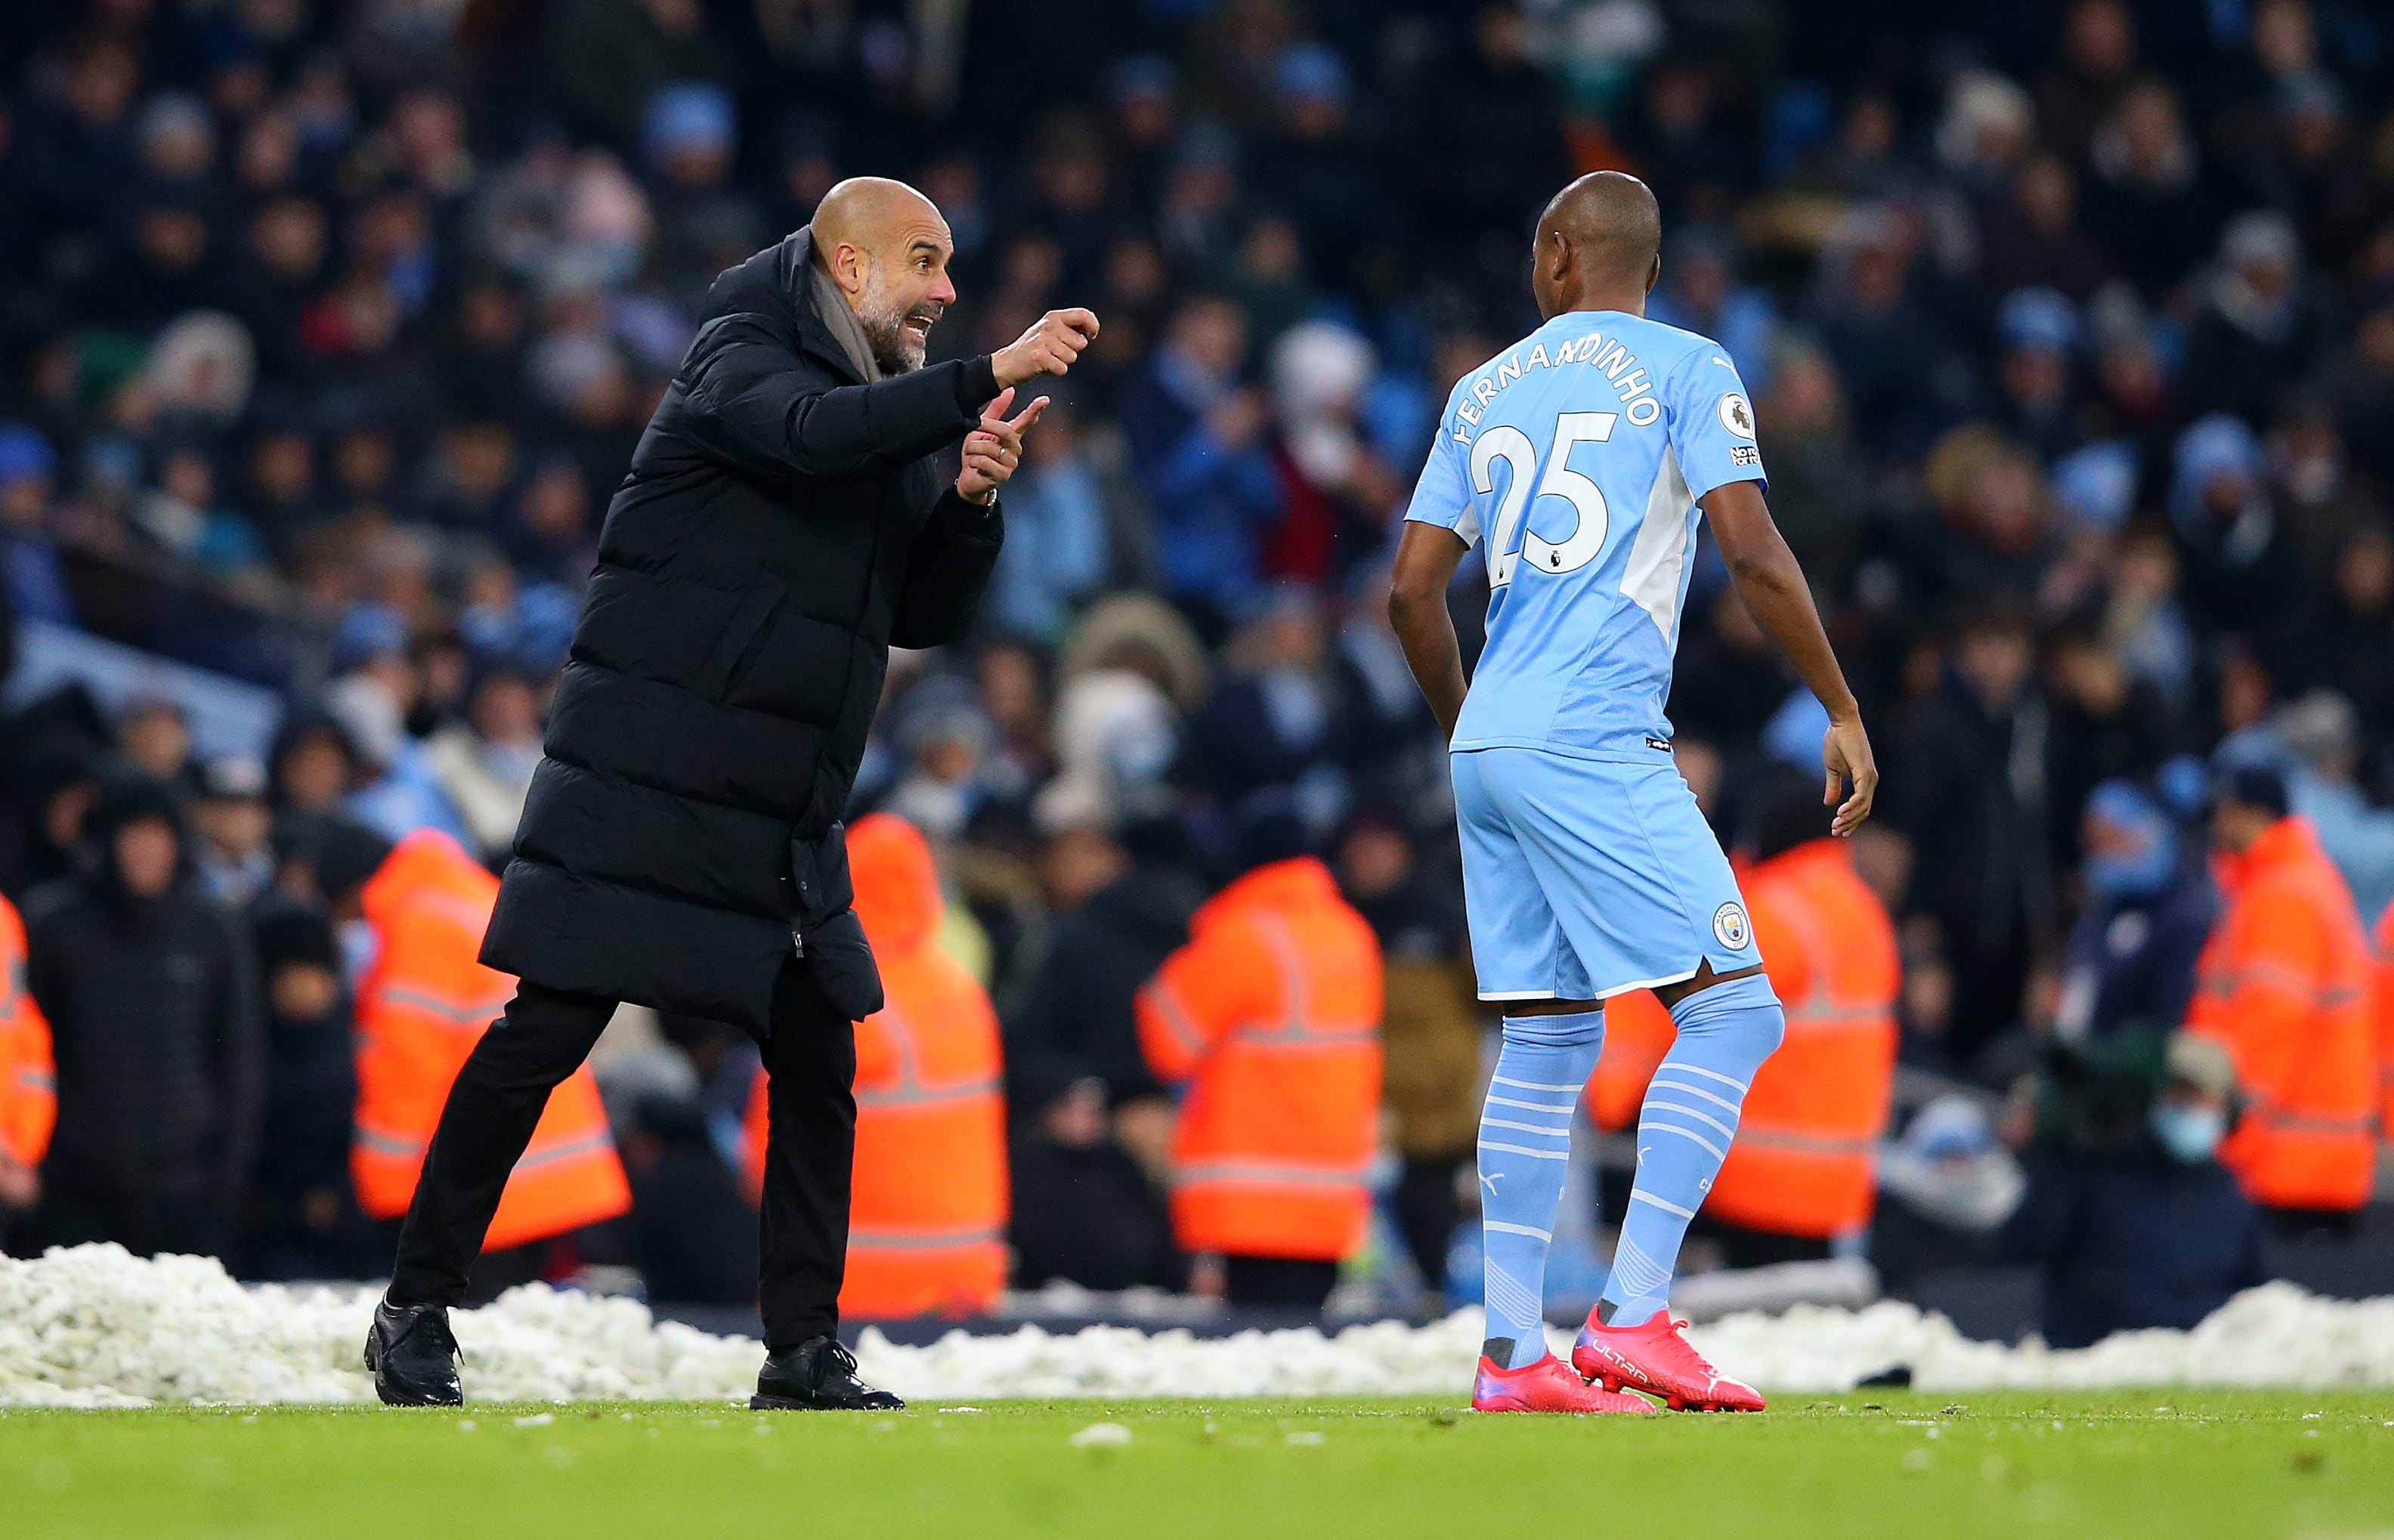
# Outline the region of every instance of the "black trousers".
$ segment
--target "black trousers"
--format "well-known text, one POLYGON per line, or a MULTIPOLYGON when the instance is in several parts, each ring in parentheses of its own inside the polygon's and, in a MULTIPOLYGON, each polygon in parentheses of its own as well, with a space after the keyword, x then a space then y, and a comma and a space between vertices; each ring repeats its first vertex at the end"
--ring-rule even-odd
MULTIPOLYGON (((792 960, 777 984, 762 1060, 769 1077, 769 1141, 761 1204, 759 1302, 768 1347, 776 1351, 835 1331, 848 1241, 855 1128, 853 1023, 834 1014, 809 976, 792 960)), ((501 1018, 485 1033, 452 1086, 401 1234, 389 1296, 396 1305, 458 1305, 509 1173, 525 1149, 552 1089, 584 1061, 614 1011, 614 1001, 557 991, 525 981, 501 1018)))

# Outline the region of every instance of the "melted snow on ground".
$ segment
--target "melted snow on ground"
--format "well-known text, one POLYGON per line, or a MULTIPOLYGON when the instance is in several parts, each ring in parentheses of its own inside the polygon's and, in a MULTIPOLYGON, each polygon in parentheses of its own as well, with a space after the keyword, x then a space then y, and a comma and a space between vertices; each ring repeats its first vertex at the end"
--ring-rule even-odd
MULTIPOLYGON (((144 1262, 110 1244, 56 1251, 34 1262, 0 1259, 0 1406, 130 1406, 159 1402, 352 1402, 373 1399, 358 1356, 373 1296, 360 1290, 243 1287, 211 1259, 171 1257, 144 1262)), ((2243 1294, 2192 1332, 2132 1332, 2078 1352, 1969 1342, 1941 1318, 1890 1300, 1858 1310, 1803 1306, 1778 1316, 1740 1314, 1694 1329, 1690 1336, 1727 1371, 1778 1391, 1841 1391, 1879 1372, 1906 1365, 1921 1388, 1947 1389, 2177 1385, 2394 1386, 2394 1297, 2343 1303, 2277 1283, 2243 1294)), ((1457 1395, 1467 1383, 1482 1327, 1469 1310, 1423 1328, 1394 1323, 1202 1339, 1186 1331, 1098 1327, 1059 1336, 1029 1325, 1001 1336, 954 1333, 925 1348, 898 1347, 868 1328, 859 1351, 865 1378, 916 1399, 959 1401, 1081 1396, 1216 1398, 1342 1395, 1457 1395)), ((654 1322, 643 1305, 531 1286, 455 1319, 468 1397, 484 1400, 745 1399, 762 1353, 758 1343, 654 1322)))

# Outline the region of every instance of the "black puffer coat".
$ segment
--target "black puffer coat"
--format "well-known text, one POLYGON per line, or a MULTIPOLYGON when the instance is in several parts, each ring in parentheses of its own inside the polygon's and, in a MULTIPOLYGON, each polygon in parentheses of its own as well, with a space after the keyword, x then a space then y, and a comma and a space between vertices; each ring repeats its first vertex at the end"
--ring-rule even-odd
POLYGON ((878 1005, 878 987, 848 902, 839 819, 883 685, 888 647, 939 645, 965 635, 1001 545, 1000 518, 942 488, 933 457, 966 435, 998 388, 986 355, 866 385, 814 308, 804 230, 717 278, 703 326, 638 445, 603 525, 598 557, 482 955, 488 965, 548 986, 737 1023, 762 1036, 776 978, 794 950, 806 956, 835 1002, 858 1016, 878 1005), (825 976, 837 951, 849 958, 841 981, 825 976))
POLYGON ((25 902, 29 989, 50 1024, 56 1059, 58 1116, 43 1176, 56 1198, 124 1218, 126 1204, 153 1212, 190 1209, 170 1240, 121 1231, 109 1235, 138 1249, 220 1244, 257 1150, 265 1044, 248 942, 233 915, 184 883, 156 899, 126 894, 110 864, 91 875, 63 879, 36 890, 25 902))

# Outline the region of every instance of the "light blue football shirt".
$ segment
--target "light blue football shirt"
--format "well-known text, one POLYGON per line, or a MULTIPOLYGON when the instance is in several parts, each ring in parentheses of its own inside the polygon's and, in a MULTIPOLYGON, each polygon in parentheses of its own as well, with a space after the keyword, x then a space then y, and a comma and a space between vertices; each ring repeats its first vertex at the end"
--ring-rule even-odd
POLYGON ((1485 648, 1465 701, 1453 748, 1535 747, 1598 758, 1650 758, 1672 732, 1664 710, 1700 515, 1694 500, 1730 480, 1764 480, 1751 404, 1727 352, 1703 336, 1619 311, 1576 311, 1559 315, 1457 383, 1405 518, 1450 529, 1485 552, 1492 589, 1485 648))

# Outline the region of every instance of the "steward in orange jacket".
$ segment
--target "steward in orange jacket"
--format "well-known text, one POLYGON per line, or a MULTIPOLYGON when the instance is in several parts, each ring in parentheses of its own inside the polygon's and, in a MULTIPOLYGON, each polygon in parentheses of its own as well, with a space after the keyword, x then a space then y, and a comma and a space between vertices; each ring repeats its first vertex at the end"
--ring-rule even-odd
MULTIPOLYGON (((375 1219, 398 1219, 406 1214, 428 1145, 454 1078, 483 1033, 508 1003, 517 981, 477 961, 499 882, 450 836, 420 829, 391 846, 362 881, 320 858, 318 876, 337 914, 361 913, 375 935, 375 956, 358 984, 355 1015, 358 1094, 350 1170, 361 1209, 375 1219)), ((556 1087, 506 1184, 483 1244, 494 1251, 549 1237, 625 1213, 631 1197, 594 1080, 585 1066, 556 1087)), ((344 843, 371 836, 345 828, 344 843)))
POLYGON ((0 1234, 5 1234, 7 1211, 31 1206, 37 1187, 34 1173, 46 1155, 57 1110, 50 1031, 27 985, 26 935, 20 915, 5 896, 0 896, 0 1234))
MULTIPOLYGON (((980 1312, 993 1303, 1006 1282, 1008 1198, 999 1027, 986 991, 937 941, 943 907, 930 850, 914 826, 892 815, 874 813, 848 827, 847 841, 857 911, 879 967, 886 1004, 856 1027, 856 1141, 846 1274, 837 1300, 842 1316, 887 1319, 980 1312)), ((767 1080, 755 1081, 746 1119, 747 1174, 752 1193, 762 1189, 768 1131, 767 1080)))
POLYGON ((1366 1168, 1374 1151, 1381 1088, 1382 957, 1369 925, 1341 898, 1327 866, 1309 855, 1266 862, 1230 884, 1192 916, 1190 940, 1169 957, 1138 997, 1142 1048, 1160 1078, 1187 1086, 1172 1134, 1170 1199, 1177 1242, 1185 1251, 1224 1255, 1231 1301, 1320 1306, 1335 1280, 1335 1263, 1361 1242, 1367 1218, 1366 1168))
MULTIPOLYGON (((1730 1152, 1702 1209, 1706 1220, 1746 1230, 1822 1242, 1861 1228, 1874 1212, 1876 1145, 1888 1116, 1897 1046, 1900 967, 1893 925, 1878 897, 1856 875, 1844 844, 1817 835, 1828 822, 1809 780, 1766 808, 1755 855, 1740 882, 1768 976, 1786 1012, 1783 1045, 1756 1073, 1730 1152)), ((1589 1088, 1591 1114, 1601 1127, 1633 1123, 1650 1078, 1675 1038, 1671 1019, 1649 991, 1608 1000, 1605 1049, 1589 1088)))
POLYGON ((2307 820, 2287 816, 2285 786, 2274 771, 2257 767, 2235 770, 2216 795, 2214 875, 2223 895, 2223 911, 2199 959, 2197 991, 2186 1026, 2224 1044, 2233 1056, 2247 1107, 2220 1152, 2254 1201, 2268 1208, 2314 1214, 2347 1214, 2367 1202, 2373 1185, 2379 1091, 2376 1036, 2371 1016, 2369 943, 2342 877, 2322 850, 2307 820))

